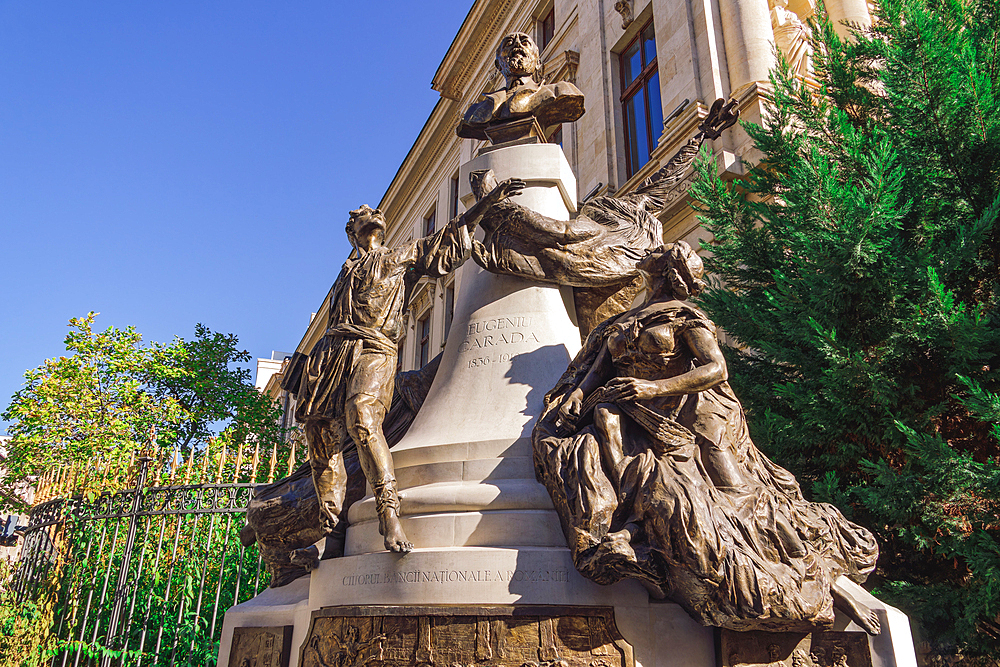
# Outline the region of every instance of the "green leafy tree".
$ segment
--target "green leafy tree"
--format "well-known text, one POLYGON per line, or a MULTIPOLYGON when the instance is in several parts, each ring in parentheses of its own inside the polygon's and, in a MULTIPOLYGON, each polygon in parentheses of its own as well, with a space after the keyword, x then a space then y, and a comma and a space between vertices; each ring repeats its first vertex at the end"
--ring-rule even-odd
MULTIPOLYGON (((26 384, 15 395, 2 417, 11 422, 4 478, 0 479, 0 503, 12 509, 23 509, 22 492, 46 472, 69 466, 104 472, 128 470, 136 450, 149 446, 152 439, 157 449, 189 455, 192 450, 202 450, 212 440, 222 440, 232 449, 254 438, 265 452, 282 439, 277 406, 253 387, 250 371, 237 365, 251 360, 249 353, 239 350, 236 336, 216 333, 199 324, 192 342, 177 338, 169 344, 145 344, 134 328, 94 331, 94 312, 85 317, 69 320, 72 331, 65 337, 67 355, 45 361, 40 367, 25 372, 26 384)), ((82 491, 93 493, 110 490, 106 473, 82 491)), ((132 481, 124 474, 117 478, 123 485, 132 481)))
POLYGON ((996 656, 1000 649, 1000 316, 998 301, 1000 241, 1000 105, 997 98, 1000 67, 1000 14, 996 0, 876 0, 875 25, 842 42, 827 20, 814 28, 817 91, 795 80, 783 62, 772 76, 773 103, 763 126, 746 126, 760 152, 758 161, 734 184, 723 183, 703 161, 693 192, 706 225, 715 235, 709 267, 720 280, 704 297, 703 306, 742 347, 729 350, 732 380, 750 415, 755 441, 779 462, 790 467, 819 500, 832 502, 877 533, 882 552, 875 580, 877 592, 910 613, 937 650, 996 656))

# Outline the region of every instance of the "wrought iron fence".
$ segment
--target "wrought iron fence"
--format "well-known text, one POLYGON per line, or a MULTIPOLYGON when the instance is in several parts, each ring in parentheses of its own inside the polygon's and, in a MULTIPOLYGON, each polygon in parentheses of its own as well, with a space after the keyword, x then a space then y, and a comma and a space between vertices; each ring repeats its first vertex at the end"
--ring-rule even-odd
MULTIPOLYGON (((214 665, 225 610, 256 595, 268 584, 256 546, 244 547, 238 537, 254 483, 220 483, 147 486, 151 458, 137 460, 135 484, 132 489, 102 494, 89 502, 83 497, 51 499, 33 507, 24 537, 22 555, 11 586, 17 600, 29 602, 47 594, 51 599, 52 627, 60 647, 51 664, 60 667, 128 665, 214 665)), ((273 459, 269 477, 275 476, 273 459)))

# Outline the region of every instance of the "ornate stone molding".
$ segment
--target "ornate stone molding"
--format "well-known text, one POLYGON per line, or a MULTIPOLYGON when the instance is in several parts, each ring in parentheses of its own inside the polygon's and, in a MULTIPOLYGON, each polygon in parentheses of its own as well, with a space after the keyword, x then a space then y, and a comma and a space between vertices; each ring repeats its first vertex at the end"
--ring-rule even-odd
POLYGON ((433 300, 437 286, 436 281, 429 281, 420 286, 419 284, 410 300, 409 309, 414 316, 417 317, 422 314, 432 306, 433 300))
POLYGON ((554 56, 544 63, 544 74, 546 82, 556 82, 565 81, 576 84, 577 74, 580 58, 580 54, 572 50, 566 50, 554 56))
POLYGON ((633 9, 633 4, 632 0, 617 0, 614 5, 614 9, 622 16, 622 29, 627 29, 634 20, 633 9))

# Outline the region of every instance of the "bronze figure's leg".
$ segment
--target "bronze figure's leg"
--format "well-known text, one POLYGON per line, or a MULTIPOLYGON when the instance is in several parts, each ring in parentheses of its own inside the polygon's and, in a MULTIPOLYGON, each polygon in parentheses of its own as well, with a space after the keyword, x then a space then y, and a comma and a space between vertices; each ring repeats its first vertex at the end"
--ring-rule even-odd
POLYGON ((728 445, 729 439, 726 435, 727 423, 722 420, 706 420, 707 432, 702 433, 698 439, 703 463, 714 485, 721 490, 737 490, 745 487, 745 482, 733 453, 728 445))
POLYGON ((342 425, 324 420, 315 420, 306 422, 305 430, 313 479, 320 506, 321 519, 331 530, 338 524, 346 488, 347 476, 340 447, 342 425))
POLYGON ((606 461, 605 471, 617 488, 618 484, 618 469, 623 459, 622 411, 615 405, 610 403, 602 403, 594 408, 594 423, 598 433, 602 454, 606 461))
POLYGON ((381 427, 386 411, 381 401, 371 394, 361 393, 348 398, 345 405, 348 432, 356 443, 360 462, 366 477, 374 491, 379 519, 379 527, 387 550, 408 553, 414 547, 406 538, 399 520, 399 502, 391 455, 381 427))

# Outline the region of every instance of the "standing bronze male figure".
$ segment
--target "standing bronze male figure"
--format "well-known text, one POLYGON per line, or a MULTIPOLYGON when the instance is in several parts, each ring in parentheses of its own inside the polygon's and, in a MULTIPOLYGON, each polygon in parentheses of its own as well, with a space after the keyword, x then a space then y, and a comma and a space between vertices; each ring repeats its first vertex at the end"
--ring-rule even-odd
POLYGON ((331 291, 328 330, 311 352, 297 394, 296 419, 305 426, 314 481, 323 519, 333 529, 345 508, 347 480, 343 454, 355 445, 361 466, 375 497, 380 530, 387 550, 406 553, 412 549, 399 521, 400 507, 391 455, 381 427, 392 400, 398 345, 405 326, 404 310, 414 285, 421 276, 441 277, 457 268, 470 256, 473 232, 483 210, 525 187, 522 181, 504 182, 493 194, 434 234, 391 249, 384 245, 386 221, 382 213, 365 205, 351 212, 346 231, 358 257, 347 260, 331 291))

